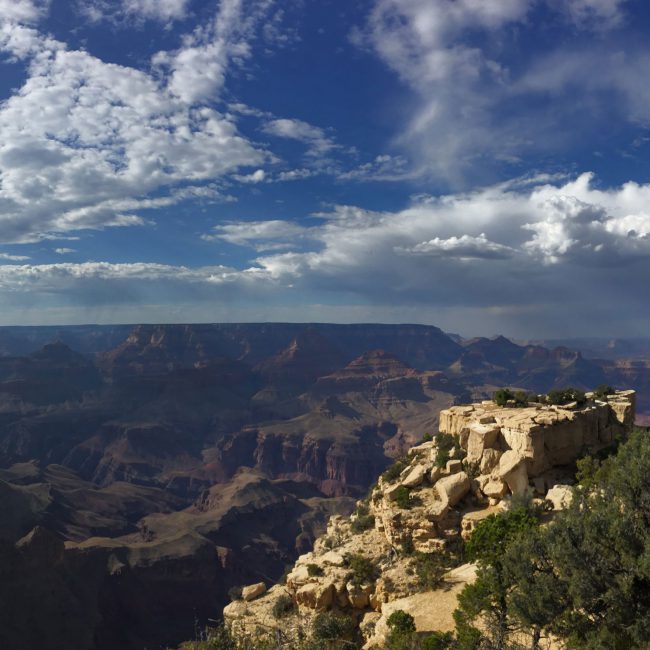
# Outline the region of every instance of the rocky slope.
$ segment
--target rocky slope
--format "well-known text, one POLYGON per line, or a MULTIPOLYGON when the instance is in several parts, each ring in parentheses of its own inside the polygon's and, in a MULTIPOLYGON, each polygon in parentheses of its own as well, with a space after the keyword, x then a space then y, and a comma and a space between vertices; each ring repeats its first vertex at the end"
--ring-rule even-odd
POLYGON ((332 517, 325 535, 317 539, 313 551, 300 556, 284 583, 267 590, 263 582, 244 588, 241 598, 224 608, 225 621, 235 634, 256 638, 276 629, 288 642, 304 633, 318 612, 331 611, 347 615, 355 622, 367 648, 380 645, 388 631, 386 620, 394 611, 402 610, 413 615, 419 633, 453 630, 452 616, 457 594, 475 575, 470 564, 454 568, 450 551, 459 549, 478 521, 500 508, 507 508, 512 495, 530 492, 556 510, 562 508, 571 495, 568 485, 575 471, 575 461, 587 452, 595 453, 631 431, 635 417, 635 392, 620 391, 599 401, 589 393, 586 405, 549 406, 539 403, 523 408, 500 408, 491 402, 453 407, 440 413, 440 435, 410 449, 406 458, 385 473, 351 517, 332 517), (431 580, 435 566, 438 580, 431 580))
POLYGON ((503 383, 545 390, 569 378, 580 386, 591 382, 597 367, 570 350, 515 345, 505 339, 454 340, 434 327, 404 325, 228 324, 167 326, 0 329, 0 343, 7 354, 19 348, 22 355, 0 357, 0 489, 4 500, 0 569, 9 575, 0 605, 14 608, 16 625, 3 631, 0 646, 16 647, 25 626, 41 631, 52 624, 52 646, 140 649, 144 644, 173 644, 192 635, 195 617, 202 623, 222 608, 231 585, 261 579, 271 583, 324 529, 329 513, 346 513, 382 471, 410 447, 438 429, 439 412, 457 403, 488 396, 503 383), (39 602, 42 598, 42 624, 24 618, 39 602), (25 582, 22 598, 8 604, 11 591, 25 582), (147 603, 155 600, 155 625, 150 624, 147 603), (49 576, 40 591, 39 571, 49 576), (25 353, 42 342, 42 350, 25 353))

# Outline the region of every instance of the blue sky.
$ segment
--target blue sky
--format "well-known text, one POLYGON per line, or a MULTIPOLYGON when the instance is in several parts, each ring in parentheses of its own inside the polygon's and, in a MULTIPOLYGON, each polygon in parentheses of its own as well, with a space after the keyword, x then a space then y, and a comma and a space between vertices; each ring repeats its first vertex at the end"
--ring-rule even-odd
POLYGON ((646 335, 650 321, 647 285, 650 269, 650 84, 650 9, 645 2, 615 0, 0 0, 0 324, 113 322, 259 321, 416 322, 433 324, 467 335, 501 333, 517 337, 646 335))

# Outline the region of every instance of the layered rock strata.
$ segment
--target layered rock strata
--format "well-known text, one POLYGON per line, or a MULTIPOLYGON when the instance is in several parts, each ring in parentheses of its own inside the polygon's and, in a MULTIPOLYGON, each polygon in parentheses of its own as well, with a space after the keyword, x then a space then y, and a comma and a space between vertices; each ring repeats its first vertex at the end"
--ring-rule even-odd
MULTIPOLYGON (((289 639, 302 635, 318 612, 332 611, 352 617, 369 648, 381 643, 387 631, 386 618, 398 608, 413 614, 419 632, 451 631, 457 595, 476 573, 471 564, 453 568, 451 557, 482 519, 509 506, 512 495, 528 491, 546 499, 549 510, 565 508, 571 497, 570 483, 578 457, 611 445, 616 438, 628 434, 634 422, 635 392, 621 391, 601 402, 590 397, 583 407, 575 404, 562 407, 534 405, 524 408, 499 408, 490 402, 450 408, 440 414, 440 433, 456 436, 456 446, 450 449, 440 436, 410 449, 405 459, 381 477, 366 500, 358 502, 357 512, 350 517, 332 516, 325 535, 317 540, 312 552, 300 556, 283 584, 274 586, 258 598, 244 598, 225 607, 224 620, 237 634, 254 637, 274 629, 289 639), (432 589, 422 577, 418 562, 445 551, 453 551, 440 557, 440 566, 448 564, 442 587, 432 589), (372 569, 359 576, 358 568, 359 557, 372 569), (283 613, 278 612, 277 603, 284 601, 283 613)), ((254 591, 264 591, 257 584, 254 591)))

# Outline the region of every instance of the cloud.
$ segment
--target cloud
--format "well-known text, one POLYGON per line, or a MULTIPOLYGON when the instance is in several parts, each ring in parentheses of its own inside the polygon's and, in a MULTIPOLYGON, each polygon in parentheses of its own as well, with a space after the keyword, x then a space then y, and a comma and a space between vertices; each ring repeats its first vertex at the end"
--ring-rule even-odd
POLYGON ((259 169, 254 172, 250 174, 246 175, 235 175, 232 177, 240 182, 252 184, 257 184, 265 181, 266 177, 266 173, 263 169, 259 169))
POLYGON ((444 239, 437 237, 428 241, 422 242, 410 248, 400 248, 397 252, 409 253, 417 255, 436 255, 469 259, 508 259, 514 251, 509 247, 488 240, 483 232, 476 237, 465 235, 460 237, 454 236, 444 239))
POLYGON ((560 0, 559 4, 559 8, 566 13, 571 20, 576 24, 582 26, 588 24, 592 27, 598 29, 610 29, 619 26, 624 20, 624 11, 623 6, 628 0, 560 0))
POLYGON ((255 2, 240 0, 221 0, 215 20, 205 26, 196 28, 192 33, 186 36, 182 47, 174 52, 159 52, 152 62, 169 76, 168 89, 183 101, 189 104, 214 100, 224 84, 228 67, 233 64, 240 64, 251 57, 252 52, 249 41, 253 38, 257 28, 272 6, 272 0, 259 0, 255 2))
POLYGON ((0 15, 5 22, 16 22, 26 24, 32 24, 36 23, 46 15, 49 9, 50 0, 0 0, 0 15))
POLYGON ((469 192, 434 197, 417 196, 409 206, 399 211, 374 211, 344 204, 314 215, 307 226, 277 219, 232 222, 216 226, 204 239, 250 248, 252 258, 238 266, 177 266, 144 262, 117 265, 105 262, 0 265, 0 300, 9 305, 32 305, 35 297, 51 305, 104 305, 193 303, 205 310, 216 300, 256 306, 257 319, 265 320, 260 305, 266 305, 267 317, 291 311, 295 320, 308 320, 311 313, 333 313, 340 320, 382 315, 392 320, 425 318, 465 332, 485 332, 486 325, 520 335, 577 334, 585 328, 631 333, 649 320, 646 297, 650 259, 650 184, 627 183, 617 188, 599 189, 590 173, 569 180, 519 179, 469 192), (331 305, 330 311, 311 311, 314 304, 331 305))
POLYGON ((264 132, 275 137, 295 140, 306 144, 308 147, 307 153, 311 156, 321 156, 339 147, 331 138, 327 136, 325 130, 298 119, 290 119, 282 118, 268 121, 263 127, 264 132))
MULTIPOLYGON (((0 48, 28 61, 28 78, 19 90, 0 105, 0 130, 3 136, 0 146, 0 223, 3 242, 28 242, 73 230, 138 225, 146 221, 132 210, 155 208, 155 201, 176 202, 183 185, 193 185, 197 196, 203 183, 209 184, 243 167, 258 166, 270 156, 241 135, 232 119, 202 101, 220 89, 229 61, 246 51, 245 38, 253 36, 253 16, 242 17, 240 2, 225 0, 210 29, 190 37, 185 46, 170 56, 171 69, 161 78, 142 70, 105 62, 84 51, 75 51, 27 26, 15 24, 0 15, 0 48), (194 53, 197 38, 204 48, 218 48, 219 83, 195 84, 194 53), (169 198, 149 199, 149 194, 169 190, 169 198)), ((210 80, 210 65, 200 70, 210 80)))
POLYGON ((234 245, 251 247, 259 252, 271 250, 285 249, 296 246, 298 240, 305 236, 308 230, 294 223, 281 220, 241 222, 223 224, 214 227, 212 234, 203 235, 204 241, 224 241, 234 245))
POLYGON ((291 181, 300 180, 311 177, 317 173, 313 170, 311 170, 304 168, 295 169, 281 172, 277 175, 277 180, 284 182, 285 181, 291 181))
POLYGON ((77 252, 76 249, 69 248, 65 247, 60 247, 62 248, 55 248, 54 251, 56 254, 61 255, 71 254, 77 252))
POLYGON ((18 255, 5 253, 0 253, 0 260, 5 261, 25 261, 30 259, 30 257, 22 255, 18 255))
POLYGON ((650 186, 631 183, 605 191, 595 188, 591 173, 555 184, 544 179, 522 179, 470 192, 436 197, 417 197, 412 205, 398 212, 375 212, 352 206, 335 206, 331 211, 314 214, 315 224, 294 233, 295 226, 282 221, 238 222, 217 228, 214 236, 262 252, 251 262, 264 278, 274 278, 276 291, 290 289, 308 296, 327 294, 335 304, 359 299, 373 305, 418 305, 448 309, 499 309, 502 313, 536 313, 543 307, 562 315, 564 302, 582 306, 585 314, 606 300, 621 309, 642 309, 645 279, 650 271, 650 201, 650 186), (291 250, 279 251, 276 244, 292 244, 291 250))
POLYGON ((167 23, 174 20, 183 20, 187 15, 190 0, 122 0, 118 1, 112 0, 77 0, 77 7, 82 14, 93 22, 104 20, 118 21, 129 19, 153 20, 167 23))
POLYGON ((597 141, 610 127, 613 113, 623 123, 648 125, 650 99, 639 82, 650 58, 648 47, 630 46, 622 53, 617 28, 626 18, 626 3, 622 0, 439 0, 375 0, 364 29, 352 32, 352 42, 375 53, 411 91, 411 96, 400 98, 399 111, 405 118, 394 142, 412 159, 416 173, 433 176, 461 187, 499 177, 504 169, 519 165, 527 155, 560 153, 585 140, 597 141), (548 26, 553 24, 554 38, 549 45, 548 26), (521 44, 526 39, 531 45, 523 51, 521 44), (571 37, 574 45, 569 46, 563 36, 571 37), (533 8, 540 13, 531 19, 533 8), (593 35, 598 32, 597 48, 593 35))

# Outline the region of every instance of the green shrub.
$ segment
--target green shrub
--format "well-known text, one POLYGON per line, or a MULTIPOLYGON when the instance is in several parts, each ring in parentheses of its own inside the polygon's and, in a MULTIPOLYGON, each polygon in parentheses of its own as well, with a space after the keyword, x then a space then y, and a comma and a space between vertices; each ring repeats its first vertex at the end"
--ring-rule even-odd
POLYGON ((182 644, 183 650, 237 650, 239 645, 237 641, 231 634, 227 627, 220 625, 218 627, 212 628, 207 628, 198 635, 200 639, 182 644))
POLYGON ((454 637, 452 633, 446 632, 435 632, 421 641, 420 648, 422 650, 446 650, 453 647, 454 641, 454 637))
POLYGON ((537 400, 538 396, 535 394, 520 390, 514 392, 507 388, 503 388, 496 391, 493 396, 493 400, 498 406, 503 407, 507 406, 512 401, 516 407, 526 407, 529 403, 537 400))
POLYGON ((407 556, 411 555, 415 552, 415 548, 412 536, 409 535, 404 541, 401 546, 403 554, 407 556))
POLYGON ((325 573, 322 567, 318 565, 310 562, 307 566, 307 571, 309 576, 312 577, 322 576, 325 573))
POLYGON ((390 630, 385 646, 387 650, 411 650, 414 646, 416 628, 413 616, 402 610, 397 610, 390 615, 387 620, 387 624, 390 630))
POLYGON ((348 557, 347 564, 353 575, 351 581, 356 586, 371 583, 375 581, 379 575, 379 571, 377 566, 371 560, 360 554, 355 554, 348 557))
POLYGON ((514 394, 515 405, 518 407, 524 407, 528 406, 529 402, 533 400, 531 395, 525 391, 516 391, 514 394))
POLYGON ((594 397, 597 399, 604 400, 609 395, 615 394, 616 390, 615 388, 607 384, 600 384, 594 391, 594 397))
POLYGON ((292 613, 295 609, 295 605, 291 597, 286 594, 281 594, 276 600, 273 606, 272 611, 274 618, 282 618, 287 616, 292 613))
POLYGON ((314 639, 328 641, 332 641, 353 635, 355 628, 355 624, 351 617, 347 616, 340 616, 330 612, 324 612, 317 615, 312 624, 312 634, 314 639))
POLYGON ((413 616, 402 610, 397 610, 390 615, 387 620, 387 624, 390 629, 397 632, 409 633, 410 632, 415 632, 416 628, 413 616))
POLYGON ((404 486, 400 486, 394 493, 394 499, 397 506, 401 509, 410 509, 412 506, 410 492, 409 488, 404 486))
POLYGON ((384 482, 388 483, 392 483, 396 481, 400 476, 403 470, 407 467, 408 463, 406 458, 399 459, 385 471, 382 475, 384 482))
POLYGON ((351 522, 351 530, 354 534, 358 534, 366 530, 373 528, 375 524, 375 519, 374 515, 370 514, 365 514, 367 515, 359 516, 351 522))
POLYGON ((579 405, 586 403, 586 397, 584 392, 573 387, 567 387, 563 389, 554 389, 548 392, 546 396, 546 402, 552 405, 564 405, 574 401, 579 405))
POLYGON ((436 437, 437 445, 436 465, 439 467, 445 467, 450 457, 450 453, 454 446, 454 437, 449 434, 441 434, 436 437))
POLYGON ((496 391, 493 396, 493 400, 497 405, 501 407, 505 407, 509 401, 514 400, 515 396, 513 392, 506 388, 503 388, 496 391))
POLYGON ((427 432, 425 432, 422 437, 422 441, 423 443, 431 441, 433 438, 431 434, 427 432))
POLYGON ((418 552, 414 554, 415 564, 415 572, 418 578, 419 586, 424 590, 433 590, 439 587, 442 583, 444 579, 444 575, 448 569, 449 559, 444 553, 426 553, 418 552))
POLYGON ((444 468, 451 457, 451 451, 454 450, 454 457, 460 459, 464 458, 465 453, 462 449, 458 437, 450 434, 441 434, 436 437, 437 444, 436 465, 441 468, 444 468))
POLYGON ((228 595, 231 601, 241 600, 242 596, 242 592, 243 588, 242 586, 232 586, 228 591, 228 595))

